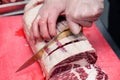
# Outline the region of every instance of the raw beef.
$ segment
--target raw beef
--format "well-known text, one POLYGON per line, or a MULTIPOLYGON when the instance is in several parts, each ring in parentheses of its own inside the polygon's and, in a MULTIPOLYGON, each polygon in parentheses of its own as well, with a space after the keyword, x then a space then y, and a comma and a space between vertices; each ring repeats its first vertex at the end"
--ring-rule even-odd
POLYGON ((97 57, 95 53, 95 51, 90 44, 86 38, 82 35, 76 36, 71 35, 69 36, 68 36, 62 39, 60 39, 56 41, 49 46, 48 45, 47 49, 44 49, 44 53, 41 59, 42 67, 44 68, 45 74, 49 77, 54 76, 52 75, 57 74, 67 70, 71 69, 74 64, 77 66, 75 67, 84 66, 88 64, 94 64, 96 61, 97 57))
POLYGON ((66 71, 59 74, 54 75, 51 79, 50 77, 50 80, 108 80, 108 76, 98 67, 97 67, 94 65, 86 65, 86 66, 74 68, 72 68, 66 71))
MULTIPOLYGON (((85 36, 81 33, 78 35, 74 35, 68 30, 68 26, 66 22, 64 20, 57 23, 57 32, 58 34, 62 32, 64 34, 58 37, 56 40, 47 47, 44 49, 43 54, 40 60, 39 61, 43 71, 43 74, 45 74, 46 80, 104 80, 108 80, 107 75, 100 69, 92 65, 96 63, 97 57, 96 53, 95 55, 95 50, 91 45, 85 36), (66 79, 66 74, 68 78, 69 79, 66 79), (65 76, 65 79, 64 78, 65 76)), ((32 23, 38 12, 38 11, 42 5, 40 5, 28 11, 24 14, 24 19, 26 22, 24 29, 26 34, 27 39, 34 53, 35 53, 41 49, 46 43, 47 42, 40 42, 34 43, 34 41, 32 41, 30 32, 29 32, 31 28, 32 24, 32 23)))

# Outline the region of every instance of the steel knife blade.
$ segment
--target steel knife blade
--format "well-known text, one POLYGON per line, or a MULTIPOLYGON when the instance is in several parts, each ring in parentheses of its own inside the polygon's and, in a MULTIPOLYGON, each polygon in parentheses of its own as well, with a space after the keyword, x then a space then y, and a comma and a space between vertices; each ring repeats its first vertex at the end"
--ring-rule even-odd
POLYGON ((44 52, 44 49, 47 47, 56 40, 58 39, 58 40, 63 38, 72 34, 72 32, 71 31, 67 29, 67 30, 64 31, 59 33, 59 34, 52 39, 41 49, 29 59, 21 66, 20 66, 16 72, 18 72, 26 68, 31 65, 35 62, 41 59, 42 56, 44 52))

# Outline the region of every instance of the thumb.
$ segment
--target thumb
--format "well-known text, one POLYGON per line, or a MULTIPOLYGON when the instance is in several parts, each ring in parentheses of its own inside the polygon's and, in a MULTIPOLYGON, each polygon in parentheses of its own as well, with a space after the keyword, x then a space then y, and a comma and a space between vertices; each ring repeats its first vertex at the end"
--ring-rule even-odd
POLYGON ((73 34, 75 34, 75 35, 79 34, 79 33, 81 30, 81 26, 78 24, 69 19, 67 19, 68 26, 73 34))

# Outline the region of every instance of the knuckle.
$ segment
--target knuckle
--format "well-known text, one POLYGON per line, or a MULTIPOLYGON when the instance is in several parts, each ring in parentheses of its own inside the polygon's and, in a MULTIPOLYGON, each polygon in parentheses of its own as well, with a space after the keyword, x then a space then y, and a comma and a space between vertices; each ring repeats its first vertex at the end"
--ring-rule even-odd
POLYGON ((100 16, 104 10, 104 7, 99 7, 99 6, 95 8, 93 14, 95 16, 100 16))
POLYGON ((53 24, 53 20, 50 18, 49 18, 47 23, 49 24, 53 24))
POLYGON ((42 17, 39 21, 39 25, 41 25, 45 24, 45 20, 43 20, 42 17))
POLYGON ((69 18, 71 17, 71 14, 68 12, 66 12, 66 17, 69 18))
POLYGON ((69 12, 71 13, 66 13, 66 17, 68 18, 77 19, 79 18, 79 14, 76 12, 69 12))
POLYGON ((75 19, 78 19, 80 15, 80 13, 79 12, 75 10, 74 12, 71 12, 71 17, 75 19))
POLYGON ((86 12, 84 12, 80 14, 80 16, 83 20, 87 15, 88 17, 88 13, 86 12))
POLYGON ((75 12, 72 16, 75 20, 76 19, 79 17, 79 14, 75 12))

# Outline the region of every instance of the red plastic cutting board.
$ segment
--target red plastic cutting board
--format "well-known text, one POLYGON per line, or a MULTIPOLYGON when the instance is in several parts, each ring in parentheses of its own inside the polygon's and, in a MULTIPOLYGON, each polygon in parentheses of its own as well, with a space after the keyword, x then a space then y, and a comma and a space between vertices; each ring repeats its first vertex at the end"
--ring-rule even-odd
MULTIPOLYGON (((29 47, 26 41, 23 31, 23 27, 22 16, 14 16, 10 17, 4 17, 0 18, 0 80, 43 80, 43 77, 40 68, 39 64, 37 62, 32 65, 29 67, 20 72, 16 73, 15 71, 28 59, 33 55, 32 52, 29 47)), ((96 64, 100 66, 108 75, 109 76, 109 80, 120 80, 120 62, 119 60, 113 51, 103 37, 96 27, 96 25, 94 25, 90 28, 84 29, 84 33, 87 37, 93 46, 96 50, 97 51, 98 59, 96 64)))

